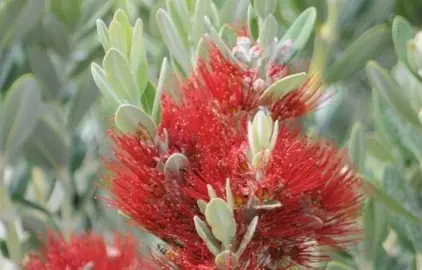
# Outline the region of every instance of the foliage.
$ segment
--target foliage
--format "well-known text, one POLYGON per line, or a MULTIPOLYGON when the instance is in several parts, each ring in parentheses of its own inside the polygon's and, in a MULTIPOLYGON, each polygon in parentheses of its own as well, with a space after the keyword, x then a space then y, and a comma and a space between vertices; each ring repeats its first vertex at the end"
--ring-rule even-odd
MULTIPOLYGON (((148 243, 159 241, 146 233, 126 225, 124 216, 115 213, 102 198, 105 191, 98 186, 104 173, 101 157, 110 156, 105 129, 116 126, 123 133, 134 132, 140 124, 153 137, 161 117, 159 100, 163 90, 176 94, 178 89, 166 89, 172 82, 184 79, 207 49, 203 41, 212 40, 230 57, 234 57, 228 48, 236 45, 236 26, 245 25, 250 36, 269 43, 277 36, 281 41, 294 40, 287 58, 300 71, 308 67, 315 78, 322 80, 328 96, 337 95, 320 105, 320 110, 302 119, 307 133, 330 139, 348 149, 358 171, 365 178, 368 197, 362 214, 363 240, 347 252, 330 249, 332 261, 326 265, 326 269, 420 269, 422 265, 422 139, 422 35, 416 32, 422 24, 420 17, 421 3, 414 0, 289 0, 285 1, 221 0, 158 0, 84 0, 3 0, 0 6, 0 268, 12 261, 19 264, 27 252, 38 248, 45 231, 45 225, 60 231, 67 237, 73 232, 92 230, 107 236, 112 230, 131 231, 148 243)), ((287 92, 294 79, 275 86, 272 91, 287 92)))

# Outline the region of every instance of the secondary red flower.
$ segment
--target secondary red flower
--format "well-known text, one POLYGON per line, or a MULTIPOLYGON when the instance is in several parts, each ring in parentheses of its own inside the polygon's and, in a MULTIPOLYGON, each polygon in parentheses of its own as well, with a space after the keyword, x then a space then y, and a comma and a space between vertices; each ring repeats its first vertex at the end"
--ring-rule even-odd
POLYGON ((55 233, 50 232, 46 243, 39 253, 30 255, 28 261, 23 268, 30 270, 55 270, 59 269, 78 270, 84 269, 101 270, 110 270, 121 269, 125 270, 146 269, 156 269, 151 262, 139 257, 137 253, 136 241, 130 237, 115 235, 114 241, 111 245, 107 245, 102 237, 91 233, 79 235, 73 235, 70 241, 66 242, 63 238, 55 233))

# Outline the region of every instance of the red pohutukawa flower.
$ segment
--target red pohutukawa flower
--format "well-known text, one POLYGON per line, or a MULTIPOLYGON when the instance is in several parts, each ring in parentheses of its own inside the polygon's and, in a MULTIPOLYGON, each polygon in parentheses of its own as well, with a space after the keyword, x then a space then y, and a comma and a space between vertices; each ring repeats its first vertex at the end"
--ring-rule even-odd
MULTIPOLYGON (((272 66, 264 73, 265 81, 261 73, 227 59, 213 46, 208 61, 199 63, 197 68, 181 88, 181 99, 176 102, 168 96, 162 98, 162 118, 157 137, 149 140, 142 139, 137 135, 110 134, 114 142, 115 159, 106 163, 112 174, 108 187, 112 194, 111 203, 135 223, 164 240, 167 244, 160 259, 162 269, 172 269, 176 266, 180 269, 286 269, 295 265, 308 265, 328 258, 319 248, 324 246, 345 247, 357 239, 359 228, 356 221, 361 204, 361 182, 347 158, 347 154, 327 142, 312 141, 287 125, 284 120, 302 115, 315 108, 318 95, 318 86, 307 81, 284 96, 276 89, 268 90, 271 85, 288 74, 283 67, 272 66)), ((301 82, 301 76, 296 76, 297 82, 301 82)))
POLYGON ((91 233, 79 235, 73 235, 68 243, 61 236, 53 232, 49 232, 47 241, 39 253, 30 255, 24 268, 28 270, 54 270, 58 269, 75 270, 87 269, 98 270, 109 270, 122 269, 126 270, 145 269, 156 269, 152 263, 146 259, 139 257, 136 246, 135 240, 131 237, 127 236, 115 235, 114 242, 110 245, 106 244, 102 237, 91 233))

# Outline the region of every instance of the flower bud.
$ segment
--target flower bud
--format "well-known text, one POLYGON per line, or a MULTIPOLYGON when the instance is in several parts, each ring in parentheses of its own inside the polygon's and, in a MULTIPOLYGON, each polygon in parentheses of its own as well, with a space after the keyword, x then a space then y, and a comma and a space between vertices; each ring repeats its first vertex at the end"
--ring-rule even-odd
POLYGON ((257 112, 252 122, 248 122, 248 139, 251 157, 252 165, 257 168, 263 168, 267 164, 269 160, 270 154, 275 145, 277 139, 278 133, 278 120, 274 123, 269 111, 262 109, 257 112))

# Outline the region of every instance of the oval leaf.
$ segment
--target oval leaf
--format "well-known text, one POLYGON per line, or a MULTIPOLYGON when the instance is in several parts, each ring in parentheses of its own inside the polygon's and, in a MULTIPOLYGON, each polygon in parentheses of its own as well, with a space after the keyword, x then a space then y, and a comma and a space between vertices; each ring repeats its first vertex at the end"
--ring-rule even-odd
POLYGON ((353 127, 350 140, 349 143, 349 154, 351 159, 359 172, 364 172, 365 158, 365 150, 364 131, 361 124, 358 121, 353 127))
POLYGON ((150 137, 154 138, 156 133, 157 127, 155 123, 147 114, 137 107, 129 104, 120 105, 116 112, 115 119, 116 125, 121 131, 125 133, 132 134, 138 132, 140 127, 144 128, 147 132, 150 137))
POLYGON ((165 175, 169 175, 177 173, 189 166, 189 162, 187 158, 183 154, 179 153, 173 153, 167 160, 164 167, 164 171, 165 175))
POLYGON ((31 45, 28 50, 28 58, 31 69, 35 76, 41 81, 45 88, 44 97, 49 100, 57 99, 60 95, 62 85, 57 72, 49 56, 46 51, 41 49, 38 45, 31 45))
POLYGON ((120 52, 114 49, 110 49, 105 56, 103 65, 105 71, 106 77, 108 81, 112 87, 114 92, 122 99, 131 104, 136 105, 140 105, 140 92, 137 87, 137 85, 132 74, 128 61, 125 58, 120 52))
POLYGON ((69 162, 70 153, 69 144, 57 123, 53 123, 51 120, 44 118, 40 118, 32 134, 27 141, 24 146, 26 158, 32 163, 40 167, 48 169, 57 169, 66 168, 69 162))
POLYGON ((406 218, 408 220, 422 225, 422 218, 417 217, 410 212, 404 207, 396 200, 393 198, 387 193, 386 192, 367 181, 366 183, 365 181, 366 188, 370 196, 371 196, 375 199, 374 200, 381 203, 391 211, 401 216, 406 218))
POLYGON ((67 122, 67 126, 69 130, 73 130, 77 128, 79 124, 85 115, 89 110, 98 97, 99 93, 98 89, 95 85, 93 80, 90 78, 84 81, 81 85, 79 85, 78 89, 71 99, 68 111, 67 122))
POLYGON ((382 97, 393 110, 396 114, 400 116, 405 120, 414 125, 418 128, 420 126, 417 114, 409 105, 409 103, 400 92, 401 88, 391 77, 386 70, 379 66, 376 62, 370 61, 366 67, 366 72, 369 79, 373 87, 379 91, 382 97))
POLYGON ((252 221, 251 221, 243 238, 241 242, 237 251, 236 250, 236 255, 240 258, 243 252, 246 248, 249 243, 253 237, 254 234, 258 223, 258 216, 255 216, 252 221))
POLYGON ((174 26, 171 22, 167 13, 163 9, 159 9, 157 13, 157 18, 156 16, 157 21, 162 37, 170 52, 175 58, 180 67, 183 69, 184 74, 188 73, 192 66, 191 65, 189 53, 180 37, 177 33, 177 31, 174 26))
POLYGON ((393 155, 384 143, 375 136, 371 135, 366 138, 365 144, 367 149, 370 154, 381 161, 392 162, 394 161, 394 157, 393 155))
POLYGON ((30 75, 24 75, 17 80, 12 86, 7 95, 4 101, 5 102, 2 114, 1 114, 3 125, 0 131, 2 133, 0 143, 0 152, 4 152, 3 155, 12 156, 18 152, 20 147, 21 147, 30 135, 35 126, 42 102, 41 99, 41 92, 36 80, 30 75))
POLYGON ((382 48, 388 43, 389 35, 389 29, 384 25, 378 25, 368 30, 364 33, 348 47, 346 49, 326 71, 326 80, 330 82, 335 82, 345 78, 354 72, 362 68, 368 61, 373 59, 383 52, 382 48))
POLYGON ((217 269, 222 270, 236 269, 236 268, 238 264, 238 256, 231 251, 229 250, 225 250, 216 256, 215 261, 215 263, 217 267, 217 269))
POLYGON ((107 27, 103 21, 99 19, 97 19, 96 22, 97 30, 97 34, 100 42, 103 47, 104 51, 107 52, 110 47, 111 46, 107 27))
POLYGON ((268 47, 269 44, 274 41, 275 36, 276 37, 278 30, 278 25, 276 20, 273 15, 270 14, 265 20, 260 30, 259 39, 260 46, 264 48, 268 47))
POLYGON ((254 4, 253 6, 256 11, 257 15, 263 19, 272 14, 273 13, 275 9, 277 4, 277 0, 267 0, 263 1, 261 0, 254 0, 254 4))
POLYGON ((392 30, 393 42, 396 53, 400 61, 408 66, 407 49, 407 44, 409 40, 413 39, 414 35, 415 35, 415 31, 410 23, 404 18, 400 16, 396 16, 393 21, 392 30))
POLYGON ((135 27, 133 31, 132 43, 131 47, 130 56, 130 62, 133 74, 135 75, 136 80, 141 97, 144 92, 148 82, 148 65, 145 50, 143 36, 143 22, 139 19, 135 22, 135 27))
POLYGON ((105 71, 97 64, 92 62, 91 67, 91 72, 94 80, 102 95, 110 106, 113 108, 111 109, 117 109, 119 105, 123 103, 123 102, 120 98, 113 90, 107 80, 106 77, 105 71))
POLYGON ((199 217, 195 216, 194 219, 195 228, 198 235, 203 239, 206 244, 208 248, 214 255, 218 255, 220 252, 219 245, 220 245, 206 225, 199 217))
POLYGON ((210 9, 211 7, 210 0, 197 0, 195 5, 195 9, 193 18, 192 33, 192 38, 195 44, 198 42, 203 35, 205 29, 204 18, 206 14, 210 9))
POLYGON ((208 204, 205 213, 206 218, 207 222, 212 228, 213 235, 227 247, 232 239, 235 235, 236 231, 236 222, 234 218, 233 213, 225 201, 219 198, 213 198, 208 204))
POLYGON ((281 79, 274 83, 265 90, 262 94, 259 99, 261 102, 269 99, 273 102, 279 99, 285 94, 300 87, 307 79, 307 74, 303 72, 304 73, 299 73, 287 76, 281 79))
POLYGON ((314 24, 316 19, 316 10, 314 7, 310 7, 301 13, 297 19, 293 23, 286 32, 280 41, 280 45, 288 40, 292 40, 293 44, 292 45, 292 53, 289 58, 293 58, 297 53, 303 49, 312 33, 314 24))
POLYGON ((109 36, 111 48, 112 48, 118 51, 125 57, 127 56, 128 52, 128 45, 129 39, 128 41, 125 32, 125 30, 121 24, 118 21, 114 20, 110 23, 109 30, 109 36))
POLYGON ((0 8, 5 10, 0 19, 0 47, 5 46, 10 41, 24 37, 31 29, 37 25, 39 20, 41 19, 45 9, 45 0, 15 0, 13 1, 3 2, 0 8))

